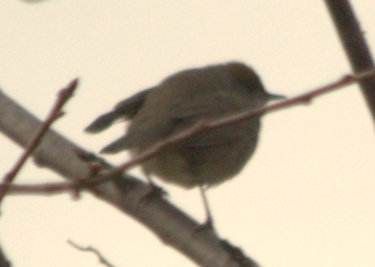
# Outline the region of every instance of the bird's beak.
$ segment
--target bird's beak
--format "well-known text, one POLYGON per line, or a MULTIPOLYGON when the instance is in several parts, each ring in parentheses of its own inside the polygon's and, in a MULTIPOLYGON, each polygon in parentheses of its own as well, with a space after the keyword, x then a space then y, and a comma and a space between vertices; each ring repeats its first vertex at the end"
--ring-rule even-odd
POLYGON ((286 97, 282 95, 275 94, 271 94, 269 92, 267 95, 267 100, 271 101, 273 100, 277 100, 286 99, 286 97))

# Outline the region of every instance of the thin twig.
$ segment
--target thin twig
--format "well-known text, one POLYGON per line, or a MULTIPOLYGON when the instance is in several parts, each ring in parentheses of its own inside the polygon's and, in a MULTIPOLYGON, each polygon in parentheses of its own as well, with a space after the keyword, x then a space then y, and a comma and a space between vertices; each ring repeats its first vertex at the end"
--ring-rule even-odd
POLYGON ((332 91, 352 84, 368 77, 375 75, 375 69, 365 71, 357 75, 346 75, 339 80, 292 98, 261 108, 243 112, 218 119, 209 121, 200 121, 183 131, 177 133, 168 138, 158 142, 149 149, 132 160, 124 163, 118 166, 115 171, 120 172, 127 170, 132 167, 133 167, 155 155, 163 147, 169 144, 174 143, 191 136, 206 130, 225 126, 225 125, 237 122, 256 116, 262 115, 299 104, 311 102, 312 99, 332 91))
POLYGON ((82 251, 91 252, 95 254, 98 258, 100 262, 101 263, 106 266, 111 267, 116 267, 108 261, 101 253, 100 251, 93 247, 89 246, 86 247, 80 246, 76 244, 72 241, 71 240, 67 240, 68 244, 69 244, 75 248, 82 251))
MULTIPOLYGON (((109 171, 102 171, 101 175, 86 179, 83 181, 65 182, 50 184, 24 185, 13 185, 9 186, 9 193, 15 194, 36 193, 43 193, 48 194, 55 193, 59 193, 72 190, 81 190, 95 186, 113 179, 116 175, 137 165, 158 153, 162 147, 199 133, 206 130, 224 126, 228 124, 247 119, 254 116, 258 116, 262 115, 299 104, 303 104, 310 103, 312 99, 340 88, 351 85, 358 81, 369 77, 375 75, 375 69, 359 73, 358 75, 347 75, 336 81, 295 97, 281 101, 263 108, 240 113, 217 120, 209 121, 200 121, 190 127, 167 138, 155 144, 149 149, 135 158, 120 165, 116 168, 109 171)), ((6 185, 0 183, 0 189, 6 185)))
POLYGON ((54 121, 55 121, 63 115, 62 108, 67 101, 73 94, 78 84, 78 79, 75 79, 69 83, 67 87, 63 89, 58 93, 58 97, 53 107, 45 121, 41 126, 29 143, 26 148, 24 152, 9 173, 7 173, 3 179, 3 184, 4 186, 0 187, 0 205, 2 200, 6 194, 8 187, 14 180, 17 174, 38 145, 54 121))

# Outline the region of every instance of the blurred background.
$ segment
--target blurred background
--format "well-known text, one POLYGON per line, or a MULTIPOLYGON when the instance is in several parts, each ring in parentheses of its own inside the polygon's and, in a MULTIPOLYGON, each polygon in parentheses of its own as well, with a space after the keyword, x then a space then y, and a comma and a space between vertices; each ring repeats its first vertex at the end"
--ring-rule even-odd
MULTIPOLYGON (((54 124, 53 128, 86 149, 95 152, 124 132, 124 124, 119 124, 101 135, 87 135, 82 131, 96 116, 110 109, 120 100, 140 90, 156 84, 168 75, 182 69, 232 60, 240 60, 255 68, 270 92, 293 96, 335 80, 351 71, 323 1, 261 1, 197 1, 99 1, 47 0, 33 3, 5 0, 0 2, 0 88, 42 120, 56 100, 56 93, 76 76, 81 79, 79 90, 64 109, 68 113, 54 124)), ((208 191, 208 195, 218 231, 222 238, 228 239, 265 267, 288 267, 375 266, 375 194, 374 163, 375 155, 374 126, 358 86, 349 86, 314 101, 311 105, 295 107, 265 116, 260 142, 254 156, 241 174, 234 179, 208 191)), ((110 206, 85 193, 77 202, 68 193, 52 196, 8 196, 1 207, 0 243, 15 267, 66 266, 101 266, 94 254, 79 252, 65 242, 70 239, 81 245, 91 245, 97 248, 116 266, 195 266, 191 261, 165 245, 143 226, 110 206)), ((204 212, 198 190, 186 190, 159 182, 170 194, 170 200, 200 221, 204 221, 204 212)), ((355 11, 371 50, 375 48, 374 0, 353 1, 355 11)), ((17 178, 18 183, 62 182, 62 178, 45 169, 40 169, 30 161, 17 178)), ((0 139, 0 174, 4 175, 23 151, 1 134, 0 139)), ((115 164, 125 161, 129 156, 123 154, 105 158, 115 164)), ((140 172, 135 168, 131 173, 140 177, 140 172)))

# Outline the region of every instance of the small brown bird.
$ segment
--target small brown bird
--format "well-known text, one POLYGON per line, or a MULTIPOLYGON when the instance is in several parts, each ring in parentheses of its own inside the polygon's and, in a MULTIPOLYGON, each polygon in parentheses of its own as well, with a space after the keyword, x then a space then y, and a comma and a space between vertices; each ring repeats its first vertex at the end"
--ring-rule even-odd
MULTIPOLYGON (((138 155, 156 143, 174 134, 187 128, 201 120, 212 120, 221 118, 225 116, 262 107, 270 100, 283 98, 282 96, 270 94, 266 92, 257 74, 249 67, 242 63, 230 62, 225 64, 211 65, 206 67, 184 70, 168 77, 157 86, 144 90, 117 104, 112 111, 101 116, 86 128, 86 132, 95 133, 104 130, 118 119, 126 119, 130 121, 126 134, 104 148, 102 153, 115 153, 125 150, 129 150, 132 156, 138 155)), ((260 126, 260 117, 253 117, 248 119, 205 131, 164 147, 155 155, 146 161, 142 162, 142 167, 147 175, 153 174, 166 181, 188 188, 199 186, 203 194, 203 186, 211 186, 222 182, 234 176, 240 172, 253 153, 257 143, 260 126)), ((207 209, 209 223, 211 219, 207 209)))

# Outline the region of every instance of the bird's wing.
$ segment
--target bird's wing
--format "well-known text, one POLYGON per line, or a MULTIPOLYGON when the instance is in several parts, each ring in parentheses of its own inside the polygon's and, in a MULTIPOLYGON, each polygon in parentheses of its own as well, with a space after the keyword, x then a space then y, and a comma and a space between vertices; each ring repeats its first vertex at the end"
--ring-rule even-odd
POLYGON ((95 133, 100 132, 110 127, 116 120, 121 119, 129 119, 133 118, 145 101, 146 95, 155 88, 150 88, 142 91, 120 102, 115 106, 113 110, 100 116, 85 129, 85 131, 91 133, 95 133))

